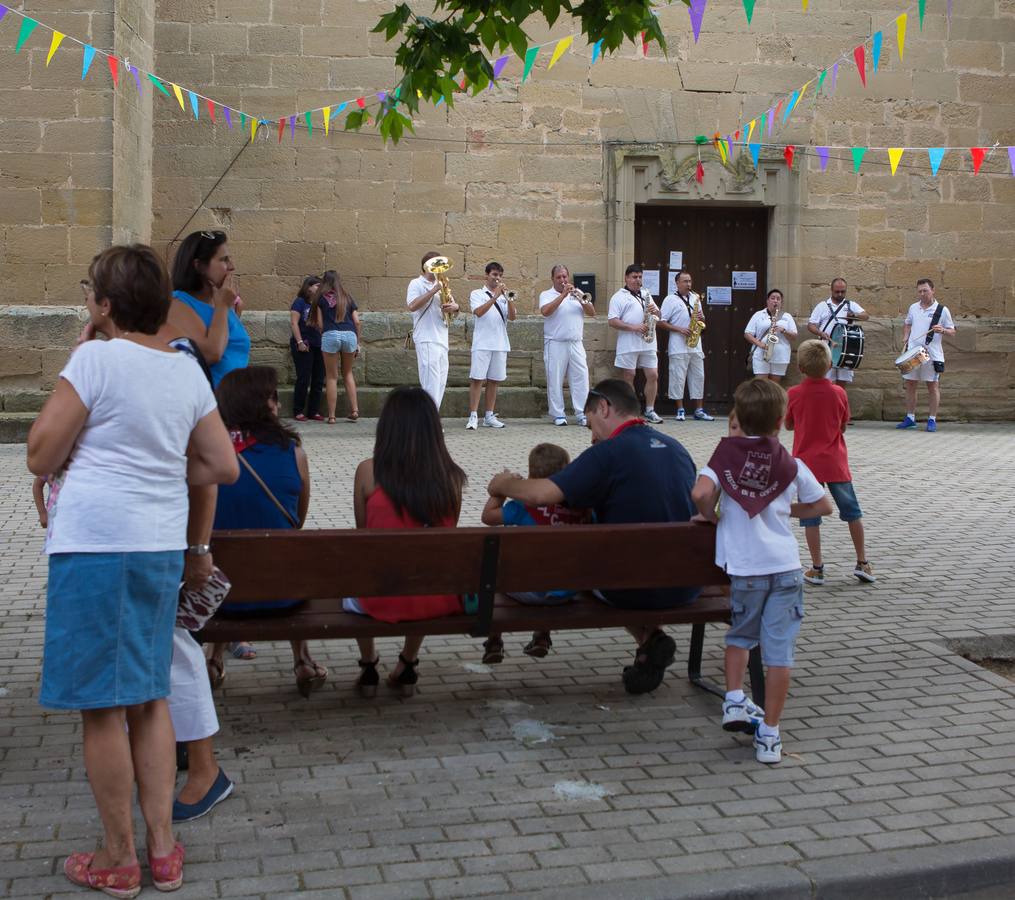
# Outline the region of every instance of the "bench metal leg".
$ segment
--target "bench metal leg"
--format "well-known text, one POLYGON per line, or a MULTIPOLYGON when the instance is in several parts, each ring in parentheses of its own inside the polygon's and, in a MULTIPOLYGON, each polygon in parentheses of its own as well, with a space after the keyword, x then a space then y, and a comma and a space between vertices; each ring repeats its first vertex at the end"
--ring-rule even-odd
POLYGON ((761 657, 760 647, 756 647, 750 651, 748 665, 748 669, 751 685, 753 702, 764 709, 765 706, 765 679, 764 668, 761 657))
POLYGON ((478 609, 476 621, 469 633, 473 637, 485 637, 489 636, 493 615, 499 552, 499 536, 494 532, 484 538, 484 547, 481 561, 480 584, 480 590, 478 594, 478 609))
POLYGON ((688 677, 691 683, 700 688, 720 697, 725 697, 725 690, 710 680, 703 677, 701 672, 705 629, 705 624, 693 624, 692 628, 688 659, 688 677))

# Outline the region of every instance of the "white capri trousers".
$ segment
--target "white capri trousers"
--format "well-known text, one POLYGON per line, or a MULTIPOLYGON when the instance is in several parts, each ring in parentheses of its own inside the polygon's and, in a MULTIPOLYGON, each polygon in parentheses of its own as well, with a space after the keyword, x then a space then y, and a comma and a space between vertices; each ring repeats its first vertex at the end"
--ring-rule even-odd
POLYGON ((684 397, 686 382, 690 399, 695 400, 703 399, 704 391, 704 358, 696 354, 686 353, 668 355, 669 371, 668 395, 670 399, 682 401, 684 397))
POLYGON ((189 632, 176 626, 173 635, 173 653, 170 677, 170 694, 168 698, 168 706, 177 742, 184 742, 200 740, 211 736, 218 732, 219 724, 216 713, 203 650, 189 632))
POLYGON ((585 349, 582 341, 546 340, 544 344, 544 363, 546 372, 549 415, 554 418, 565 417, 565 408, 563 392, 563 384, 566 376, 569 385, 571 402, 575 414, 582 416, 589 391, 589 374, 585 349))
POLYGON ((448 375, 448 350, 438 343, 434 342, 416 343, 417 366, 420 385, 427 394, 434 400, 439 412, 445 391, 448 375))

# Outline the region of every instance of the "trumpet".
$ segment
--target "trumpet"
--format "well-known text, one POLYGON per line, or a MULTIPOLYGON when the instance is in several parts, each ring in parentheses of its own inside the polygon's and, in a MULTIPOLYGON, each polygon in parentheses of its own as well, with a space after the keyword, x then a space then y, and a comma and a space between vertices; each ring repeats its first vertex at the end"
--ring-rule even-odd
POLYGON ((577 287, 573 287, 568 295, 573 297, 581 303, 592 303, 593 299, 591 293, 580 291, 577 287))

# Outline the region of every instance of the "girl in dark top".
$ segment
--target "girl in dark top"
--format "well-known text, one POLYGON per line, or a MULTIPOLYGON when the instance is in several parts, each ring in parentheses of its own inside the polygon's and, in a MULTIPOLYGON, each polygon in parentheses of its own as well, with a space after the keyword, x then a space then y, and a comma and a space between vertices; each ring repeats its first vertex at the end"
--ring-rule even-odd
POLYGON ((356 421, 359 417, 356 384, 353 372, 353 364, 359 352, 360 323, 356 303, 343 287, 340 278, 335 270, 328 270, 323 274, 318 295, 312 303, 310 318, 322 333, 322 350, 326 374, 325 386, 329 425, 336 423, 337 385, 340 358, 345 391, 349 403, 350 411, 347 417, 348 421, 356 421))
POLYGON ((311 305, 318 292, 321 279, 314 275, 308 275, 304 279, 299 292, 290 308, 290 326, 291 330, 290 349, 296 372, 296 379, 293 400, 293 416, 298 422, 310 419, 322 422, 323 418, 319 413, 320 398, 324 385, 325 368, 321 348, 321 331, 310 322, 311 305))

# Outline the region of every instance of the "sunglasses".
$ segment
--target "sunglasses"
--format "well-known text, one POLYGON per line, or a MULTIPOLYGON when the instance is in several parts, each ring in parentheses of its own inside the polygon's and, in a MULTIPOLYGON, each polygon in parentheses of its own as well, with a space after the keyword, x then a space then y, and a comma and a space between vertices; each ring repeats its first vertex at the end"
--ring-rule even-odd
POLYGON ((217 230, 215 231, 201 231, 200 233, 201 237, 207 240, 223 240, 227 237, 224 231, 217 230))

